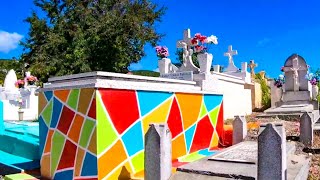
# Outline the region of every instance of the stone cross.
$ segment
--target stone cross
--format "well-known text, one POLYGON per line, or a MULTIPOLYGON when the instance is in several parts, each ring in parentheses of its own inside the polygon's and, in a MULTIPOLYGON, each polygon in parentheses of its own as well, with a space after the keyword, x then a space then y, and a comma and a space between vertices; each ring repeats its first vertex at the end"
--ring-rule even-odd
POLYGON ((313 126, 314 122, 312 116, 306 112, 304 112, 302 116, 300 118, 300 132, 299 141, 303 143, 304 145, 309 147, 313 145, 313 126))
POLYGON ((228 66, 226 70, 226 72, 237 72, 238 70, 238 68, 234 65, 233 56, 238 54, 237 50, 232 50, 232 45, 229 45, 228 47, 228 51, 224 53, 224 56, 227 56, 229 58, 229 62, 228 66))
POLYGON ((254 60, 250 60, 250 64, 248 64, 248 66, 250 69, 251 78, 254 79, 255 78, 255 74, 254 70, 258 65, 254 63, 254 60))
POLYGON ((183 48, 183 64, 180 68, 179 71, 189 71, 198 72, 199 70, 199 68, 198 68, 193 64, 192 59, 193 49, 190 47, 192 46, 191 39, 192 39, 190 33, 190 29, 185 29, 183 35, 183 39, 178 41, 177 42, 176 47, 179 48, 183 48))
POLYGON ((234 64, 233 60, 233 56, 238 54, 237 50, 233 50, 232 47, 232 45, 229 45, 228 47, 228 51, 224 53, 224 56, 227 56, 229 59, 229 64, 234 64))
POLYGON ((262 180, 268 180, 272 179, 285 180, 287 179, 287 163, 286 148, 285 131, 283 126, 278 127, 279 131, 278 132, 273 124, 267 124, 263 131, 259 134, 258 139, 258 174, 257 179, 262 180))
POLYGON ((167 124, 151 124, 145 136, 145 159, 144 163, 145 171, 145 180, 167 180, 170 178, 172 169, 172 153, 171 146, 172 148, 171 139, 171 133, 169 129, 167 124))
POLYGON ((298 57, 295 57, 292 61, 292 67, 284 67, 284 72, 287 72, 292 71, 293 73, 293 78, 294 84, 293 82, 294 88, 293 87, 294 91, 299 91, 299 85, 300 87, 299 78, 298 70, 300 70, 301 66, 299 66, 298 57))

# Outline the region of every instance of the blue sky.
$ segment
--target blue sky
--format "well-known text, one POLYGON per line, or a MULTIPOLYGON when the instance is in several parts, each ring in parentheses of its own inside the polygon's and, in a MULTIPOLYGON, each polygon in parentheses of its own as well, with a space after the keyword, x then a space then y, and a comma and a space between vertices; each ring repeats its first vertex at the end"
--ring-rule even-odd
MULTIPOLYGON (((235 64, 239 67, 241 62, 248 62, 253 58, 258 65, 256 71, 265 70, 269 76, 274 77, 280 73, 280 69, 287 57, 293 53, 297 53, 304 57, 309 65, 314 69, 320 67, 319 63, 320 53, 320 1, 312 0, 305 1, 299 0, 257 0, 243 1, 235 0, 223 1, 205 0, 201 1, 181 0, 154 0, 154 2, 167 6, 168 10, 161 23, 157 24, 158 32, 167 34, 164 38, 158 45, 166 45, 169 49, 171 61, 175 61, 176 41, 181 39, 183 34, 183 30, 187 28, 191 28, 191 36, 199 32, 205 35, 217 35, 219 44, 212 47, 210 52, 214 55, 213 64, 227 65, 228 59, 222 55, 227 49, 228 45, 232 44, 234 49, 238 51, 238 55, 234 57, 235 64)), ((17 42, 27 36, 28 25, 22 21, 29 15, 34 7, 31 0, 2 0, 0 7, 0 58, 4 58, 19 57, 23 49, 18 46, 17 42)), ((146 50, 147 56, 142 59, 140 63, 131 65, 129 69, 144 69, 153 70, 157 69, 157 58, 154 50, 147 45, 146 50)))

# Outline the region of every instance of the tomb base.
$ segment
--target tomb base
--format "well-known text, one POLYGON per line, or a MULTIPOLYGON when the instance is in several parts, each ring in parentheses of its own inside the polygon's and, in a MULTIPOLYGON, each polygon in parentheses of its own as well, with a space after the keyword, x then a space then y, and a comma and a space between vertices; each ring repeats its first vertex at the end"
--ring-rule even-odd
MULTIPOLYGON (((176 173, 169 180, 180 180, 203 179, 256 179, 257 171, 257 143, 255 142, 246 141, 238 144, 234 146, 228 148, 212 157, 207 157, 197 161, 182 166, 178 168, 176 173)), ((294 155, 295 147, 294 143, 287 143, 287 170, 288 180, 295 179, 306 179, 308 175, 310 163, 310 159, 304 155, 294 155)))

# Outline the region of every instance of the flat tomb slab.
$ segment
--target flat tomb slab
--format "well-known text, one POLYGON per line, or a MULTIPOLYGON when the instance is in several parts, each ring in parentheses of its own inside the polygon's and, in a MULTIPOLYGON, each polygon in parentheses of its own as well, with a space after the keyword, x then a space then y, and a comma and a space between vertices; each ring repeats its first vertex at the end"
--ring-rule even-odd
MULTIPOLYGON (((209 179, 213 177, 219 179, 256 179, 257 171, 257 142, 253 141, 246 141, 230 147, 219 153, 210 157, 206 157, 197 161, 184 165, 177 168, 177 173, 169 180, 196 179, 209 179)), ((287 150, 288 179, 295 179, 298 177, 304 177, 308 175, 308 171, 310 159, 305 156, 301 155, 294 155, 295 149, 295 144, 291 142, 287 142, 286 148, 287 150)))
POLYGON ((253 141, 247 141, 238 144, 229 149, 228 149, 209 158, 208 159, 208 160, 217 161, 234 162, 237 163, 237 162, 241 163, 256 164, 257 162, 257 143, 253 141))
MULTIPOLYGON (((257 158, 258 146, 257 142, 253 141, 246 141, 230 147, 223 151, 215 155, 208 158, 208 160, 213 161, 219 161, 226 162, 239 163, 256 164, 257 162, 257 158)), ((295 145, 291 143, 286 143, 287 154, 291 154, 295 149, 295 145)))

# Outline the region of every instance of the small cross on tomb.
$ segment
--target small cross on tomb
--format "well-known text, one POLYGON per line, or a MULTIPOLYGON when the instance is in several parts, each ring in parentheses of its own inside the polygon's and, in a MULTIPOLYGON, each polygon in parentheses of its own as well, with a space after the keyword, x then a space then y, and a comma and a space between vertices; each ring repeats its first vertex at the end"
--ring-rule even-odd
POLYGON ((224 57, 225 56, 229 57, 229 64, 234 64, 233 60, 233 56, 238 54, 237 50, 233 50, 232 47, 232 45, 229 45, 228 47, 228 51, 224 53, 224 57))
POLYGON ((187 45, 187 50, 191 49, 192 44, 191 42, 191 38, 192 40, 190 33, 190 29, 185 29, 183 33, 183 39, 178 41, 177 44, 177 48, 185 48, 185 45, 187 45))
POLYGON ((255 78, 255 74, 254 69, 255 68, 259 65, 257 64, 256 63, 255 65, 254 60, 250 60, 250 64, 249 62, 248 66, 250 69, 251 78, 254 79, 255 78))

